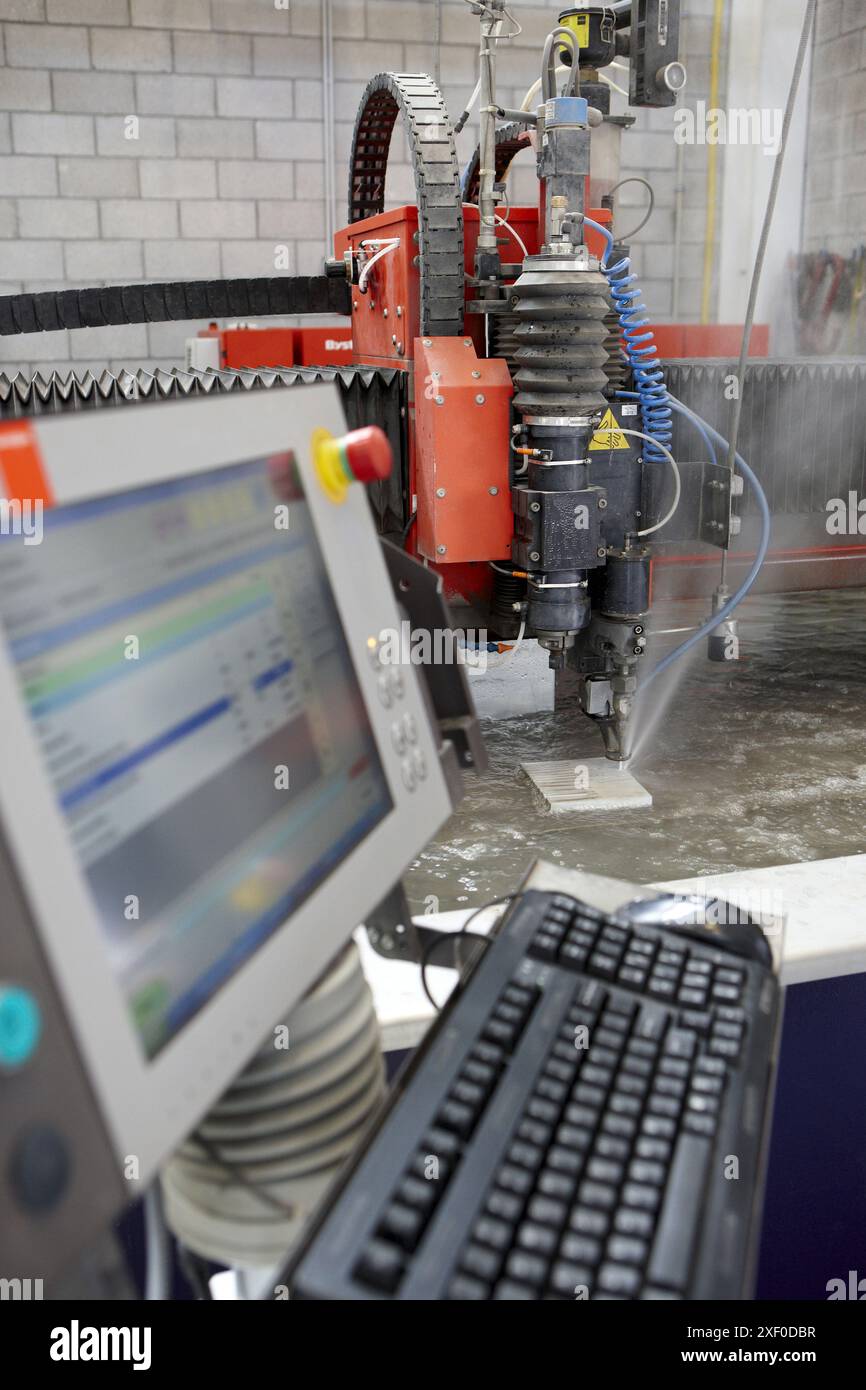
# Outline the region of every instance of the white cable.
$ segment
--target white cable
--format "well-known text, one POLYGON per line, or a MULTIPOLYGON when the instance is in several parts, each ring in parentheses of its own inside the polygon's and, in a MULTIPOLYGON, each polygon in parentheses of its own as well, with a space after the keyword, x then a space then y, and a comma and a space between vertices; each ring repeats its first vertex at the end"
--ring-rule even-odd
POLYGON ((610 78, 606 76, 604 72, 600 72, 598 77, 608 85, 627 99, 630 100, 630 93, 625 90, 610 78))
MULTIPOLYGON (((527 92, 519 109, 522 111, 527 111, 531 109, 531 104, 541 89, 542 79, 538 78, 532 85, 527 92)), ((562 65, 556 67, 555 74, 557 79, 571 71, 570 67, 562 65)))
POLYGON ((378 245, 379 249, 365 264, 359 276, 358 288, 361 293, 365 291, 370 272, 377 261, 395 249, 400 243, 399 237, 385 241, 365 241, 361 243, 362 248, 371 245, 378 245))
POLYGON ((524 242, 512 225, 498 214, 494 214, 495 222, 502 226, 510 233, 521 249, 525 257, 529 256, 528 250, 524 242))
POLYGON ((678 507, 681 495, 681 480, 679 470, 673 455, 666 445, 645 433, 634 430, 619 428, 618 432, 624 435, 637 437, 656 446, 664 453, 672 468, 675 479, 675 494, 672 505, 665 517, 653 526, 637 532, 638 537, 650 535, 659 530, 669 522, 675 514, 678 507))
POLYGON ((522 619, 517 637, 512 645, 499 655, 499 659, 493 662, 487 662, 487 666, 497 669, 508 661, 512 659, 522 644, 524 637, 526 625, 526 620, 522 619))

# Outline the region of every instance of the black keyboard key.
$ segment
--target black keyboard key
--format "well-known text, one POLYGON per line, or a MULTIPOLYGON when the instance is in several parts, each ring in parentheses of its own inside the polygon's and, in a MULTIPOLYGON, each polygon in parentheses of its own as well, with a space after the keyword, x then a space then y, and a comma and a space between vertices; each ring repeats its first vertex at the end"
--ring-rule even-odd
POLYGON ((586 1084, 595 1085, 601 1088, 605 1091, 608 1090, 613 1079, 613 1069, 595 1064, 592 1060, 592 1054, 590 1058, 583 1067, 581 1073, 581 1081, 586 1084))
POLYGON ((705 993, 703 990, 686 987, 681 987, 677 994, 677 1002, 682 1005, 689 1006, 699 1006, 705 1002, 705 993))
POLYGON ((687 1288, 712 1147, 707 1139, 686 1133, 681 1135, 677 1142, 648 1270, 649 1282, 684 1293, 687 1288))
POLYGON ((673 1119, 659 1115, 645 1115, 641 1125, 642 1134, 651 1138, 674 1139, 676 1135, 676 1125, 673 1119))
POLYGON ((631 985, 638 989, 645 988, 647 976, 645 971, 629 965, 624 965, 619 972, 617 979, 620 983, 631 985))
POLYGON ((510 1248, 513 1238, 513 1228, 510 1223, 488 1216, 482 1216, 476 1221, 472 1234, 473 1242, 504 1253, 510 1248))
POLYGON ((617 1189, 606 1184, 586 1180, 581 1183, 578 1193, 580 1202, 586 1206, 598 1208, 602 1210, 610 1211, 615 1208, 617 1200, 617 1189))
POLYGON ((530 1220, 536 1223, 549 1226, 559 1231, 566 1221, 568 1210, 566 1202, 536 1194, 530 1201, 527 1210, 527 1215, 530 1220))
POLYGON ((634 1208, 622 1207, 614 1215, 613 1223, 615 1231, 622 1236, 633 1237, 648 1239, 652 1234, 654 1226, 654 1216, 651 1212, 634 1208))
POLYGON ((475 1111, 468 1106, 457 1101, 448 1099, 444 1103, 436 1118, 437 1125, 458 1135, 464 1140, 468 1138, 474 1128, 477 1116, 475 1111))
POLYGON ((441 1129, 433 1128, 426 1135, 419 1151, 419 1154, 435 1156, 440 1159, 455 1159, 460 1151, 460 1143, 458 1138, 452 1133, 441 1129))
POLYGON ((500 1001, 496 1006, 493 1012, 493 1017, 500 1020, 513 1025, 518 1029, 522 1028, 525 1018, 525 1014, 524 1010, 517 1006, 504 1001, 500 1001))
POLYGON ((518 1138, 530 1144, 544 1148, 550 1143, 553 1132, 552 1126, 530 1118, 526 1118, 521 1123, 517 1132, 518 1138))
POLYGON ((698 1040, 695 1033, 681 1028, 673 1028, 668 1033, 664 1042, 664 1050, 668 1055, 689 1060, 694 1057, 697 1047, 698 1040))
POLYGON ((601 1124, 602 1132, 621 1138, 631 1139, 636 1132, 638 1122, 635 1117, 622 1114, 613 1114, 609 1113, 604 1115, 601 1124))
POLYGON ((559 1237, 559 1233, 550 1227, 527 1220, 518 1228, 516 1244, 519 1248, 528 1252, 548 1258, 552 1257, 556 1250, 559 1237))
POLYGON ((451 1091, 451 1098, 464 1105, 476 1114, 483 1108, 486 1097, 486 1092, 484 1087, 466 1078, 458 1078, 451 1091))
POLYGON ((674 1121, 678 1118, 682 1105, 681 1099, 665 1095, 652 1094, 647 1105, 648 1113, 653 1116, 668 1117, 674 1121))
POLYGON ((570 1103, 565 1109, 563 1118, 566 1125, 574 1126, 591 1131, 597 1126, 600 1111, 598 1107, 574 1103, 570 1103))
POLYGON ((713 1037, 709 1044, 709 1051, 711 1055, 730 1061, 734 1061, 738 1059, 740 1050, 740 1044, 736 1042, 720 1039, 713 1037))
POLYGON ((518 1030, 514 1025, 492 1017, 486 1023, 483 1030, 483 1038, 500 1046, 507 1051, 512 1051, 518 1035, 518 1030))
POLYGON ((664 1037, 669 1021, 669 1015, 667 1010, 646 1002, 641 1008, 634 1029, 636 1038, 650 1041, 659 1042, 664 1037))
POLYGON ((536 1085, 536 1094, 543 1099, 549 1100, 558 1106, 562 1106, 567 1098, 569 1087, 564 1083, 549 1077, 541 1076, 536 1085))
POLYGON ((574 1060, 563 1061, 555 1057, 549 1058, 544 1067, 544 1075, 549 1078, 567 1084, 571 1083, 577 1070, 578 1060, 575 1055, 574 1060))
POLYGON ((524 1204, 521 1196, 505 1189, 494 1187, 487 1199, 485 1209, 488 1214, 513 1226, 517 1223, 522 1213, 524 1204))
POLYGON ((521 1284, 511 1280, 502 1280, 496 1286, 493 1293, 493 1300, 501 1301, 533 1300, 538 1297, 537 1291, 525 1284, 521 1284))
POLYGON ((539 1176, 537 1188, 539 1194, 569 1203, 573 1196, 576 1186, 576 1178, 565 1173, 545 1168, 539 1176))
POLYGON ((550 1171, 566 1174, 571 1177, 576 1177, 581 1171, 584 1160, 583 1153, 572 1148, 568 1148, 555 1144, 548 1153, 545 1167, 550 1171))
POLYGON ((588 959, 588 948, 576 942, 566 941, 561 948, 559 956, 559 964, 568 969, 578 970, 583 968, 586 964, 588 959))
POLYGON ((624 1116, 638 1120, 643 1107, 643 1099, 616 1091, 611 1096, 609 1102, 609 1114, 616 1116, 624 1116))
POLYGON ((725 1062, 719 1057, 700 1056, 695 1064, 695 1074, 701 1074, 718 1076, 724 1079, 727 1074, 727 1068, 725 1062))
POLYGON ((437 1201, 442 1189, 437 1182, 423 1179, 416 1176, 409 1176, 404 1179, 397 1190, 396 1197, 403 1205, 414 1208, 427 1215, 431 1212, 437 1201))
POLYGON ((650 1249, 647 1241, 636 1237, 613 1235, 609 1240, 606 1252, 608 1259, 618 1264, 633 1265, 643 1269, 650 1249))
POLYGON ((511 1144, 506 1156, 506 1163, 535 1173, 540 1167, 544 1158, 544 1151, 541 1147, 518 1140, 511 1144))
POLYGON ((664 1185, 667 1177, 667 1168, 663 1162, 637 1158, 631 1162, 629 1169, 629 1180, 641 1184, 652 1184, 660 1187, 664 1185))
POLYGON ((587 1176, 590 1180, 617 1185, 621 1182, 624 1172, 624 1164, 619 1160, 592 1157, 587 1166, 587 1176))
POLYGON ((471 1301, 484 1301, 490 1298, 490 1286, 481 1281, 459 1273, 452 1280, 448 1287, 447 1296, 448 1300, 471 1301))
POLYGON ((503 999, 515 1004, 528 1011, 537 998, 537 990, 515 982, 511 982, 503 992, 503 999))
POLYGON ((684 1081, 689 1077, 691 1070, 691 1065, 689 1061, 683 1058, 674 1057, 666 1054, 659 1060, 658 1071, 660 1077, 674 1077, 684 1081))
POLYGON ((686 1010, 680 1013, 680 1023, 682 1027, 693 1031, 703 1036, 708 1034, 712 1021, 712 1016, 709 1012, 703 1011, 686 1010))
POLYGON ((720 1038, 734 1041, 738 1043, 742 1040, 743 1030, 742 1025, 723 1022, 719 1021, 714 1024, 712 1034, 713 1038, 720 1038))
POLYGON ((385 1212, 380 1225, 380 1234, 395 1242, 408 1252, 415 1250, 426 1223, 426 1215, 416 1207, 409 1207, 397 1202, 392 1202, 385 1212))
POLYGON ((365 1283, 385 1292, 392 1293, 396 1290, 405 1269, 405 1258, 399 1247, 391 1242, 375 1239, 369 1242, 355 1269, 356 1276, 365 1283))
POLYGON ((607 997, 607 993, 597 980, 588 980, 578 986, 575 995, 575 1003, 585 1008, 591 1008, 597 1012, 601 1009, 607 997))
POLYGON ((550 1100, 537 1096, 533 1096, 528 1103, 526 1111, 527 1116, 545 1124, 554 1124, 559 1117, 560 1111, 559 1106, 550 1100))
POLYGON ((713 1001, 721 1003, 735 1003, 739 1000, 742 988, 724 984, 714 984, 712 988, 711 994, 713 1001))
POLYGON ((598 1277, 598 1288, 604 1292, 628 1298, 633 1298, 637 1296, 642 1282, 640 1271, 624 1265, 620 1265, 607 1261, 600 1269, 598 1277))
POLYGON ((598 1109, 604 1104, 606 1091, 600 1087, 590 1085, 582 1080, 573 1088, 572 1098, 575 1103, 598 1109))
POLYGON ((724 1078, 719 1076, 697 1073, 692 1079, 691 1085, 693 1093, 720 1096, 724 1087, 724 1078))
POLYGON ((604 979, 613 980, 616 976, 618 968, 618 957, 603 953, 595 952, 588 960, 588 970, 604 979))
POLYGON ((463 1066, 462 1075, 463 1080, 480 1087, 486 1099, 495 1084, 498 1074, 497 1069, 484 1062, 470 1057, 463 1066))
POLYGON ((635 1149, 635 1153, 638 1158, 667 1164, 672 1148, 671 1141, 642 1136, 638 1139, 635 1149))
POLYGON ((710 1138, 714 1137, 716 1126, 716 1117, 711 1115, 697 1114, 687 1111, 684 1117, 683 1124, 683 1130, 692 1135, 710 1138))
POLYGON ((563 1238, 560 1254, 561 1258, 573 1264, 577 1264, 593 1268, 599 1264, 602 1254, 602 1241, 597 1237, 586 1235, 568 1234, 563 1238))
POLYGON ((550 1288, 552 1292, 562 1298, 574 1300, 587 1297, 591 1289, 592 1281, 592 1271, 585 1266, 575 1265, 560 1259, 553 1266, 550 1278, 550 1288))
POLYGON ((607 1233, 610 1223, 610 1216, 607 1210, 602 1208, 577 1205, 571 1212, 569 1219, 569 1226, 571 1230, 580 1235, 588 1235, 602 1239, 607 1233))
POLYGON ((659 999, 671 1001, 675 999, 677 991, 675 982, 654 976, 649 982, 647 986, 647 992, 654 997, 659 999))
POLYGON ((474 1045, 470 1054, 470 1059, 476 1059, 490 1066, 498 1071, 504 1063, 505 1057, 501 1047, 491 1042, 479 1039, 474 1045))
POLYGON ((567 1123, 559 1126, 556 1132, 556 1145, 582 1153, 589 1149, 592 1142, 593 1132, 593 1126, 575 1125, 567 1123))
POLYGON ((521 1197, 527 1197, 533 1186, 533 1175, 529 1170, 509 1164, 505 1164, 501 1167, 497 1176, 497 1185, 506 1191, 521 1197))
POLYGON ((627 1181, 622 1190, 623 1205, 645 1211, 652 1212, 656 1211, 660 1203, 661 1195, 657 1187, 645 1184, 627 1181))
POLYGON ((604 1134, 600 1134, 596 1140, 594 1152, 598 1157, 622 1161, 627 1160, 630 1152, 630 1146, 627 1140, 604 1134))
POLYGON ((540 1290, 546 1281, 548 1266, 548 1260, 541 1256, 520 1250, 515 1250, 509 1255, 506 1266, 507 1276, 518 1284, 540 1290))
POLYGON ((493 1283, 498 1276, 502 1265, 503 1254, 496 1250, 471 1242, 463 1251, 460 1261, 461 1270, 466 1273, 489 1284, 493 1283))
POLYGON ((531 955, 542 960, 555 961, 559 950, 559 940, 557 936, 545 931, 539 931, 534 938, 529 949, 531 955))

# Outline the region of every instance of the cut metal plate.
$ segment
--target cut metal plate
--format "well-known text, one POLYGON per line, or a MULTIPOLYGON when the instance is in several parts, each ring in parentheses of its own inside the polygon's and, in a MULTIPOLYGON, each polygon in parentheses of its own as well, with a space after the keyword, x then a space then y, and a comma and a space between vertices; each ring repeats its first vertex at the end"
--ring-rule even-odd
POLYGON ((629 771, 611 760, 602 757, 590 759, 523 763, 522 770, 529 778, 544 807, 552 813, 601 813, 618 810, 646 808, 652 806, 652 796, 629 771))

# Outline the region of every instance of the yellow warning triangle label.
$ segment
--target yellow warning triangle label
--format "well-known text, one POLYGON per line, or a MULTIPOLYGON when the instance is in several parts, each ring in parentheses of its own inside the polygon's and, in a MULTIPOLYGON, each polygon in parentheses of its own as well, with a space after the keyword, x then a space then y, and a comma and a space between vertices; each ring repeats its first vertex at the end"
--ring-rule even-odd
POLYGON ((603 418, 589 445, 589 450, 626 450, 630 448, 627 438, 620 428, 610 408, 608 409, 603 418))

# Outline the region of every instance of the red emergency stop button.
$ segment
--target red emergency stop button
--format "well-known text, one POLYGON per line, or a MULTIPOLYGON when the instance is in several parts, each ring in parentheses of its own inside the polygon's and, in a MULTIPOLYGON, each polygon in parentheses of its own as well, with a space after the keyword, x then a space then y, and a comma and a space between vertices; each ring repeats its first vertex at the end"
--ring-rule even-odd
POLYGON ((312 437, 314 466, 321 485, 332 501, 341 502, 345 499, 349 483, 355 481, 370 483, 383 479, 390 474, 393 463, 391 446, 384 432, 378 426, 367 426, 335 439, 325 429, 317 429, 312 437))
POLYGON ((368 426, 349 432, 342 440, 349 472, 355 480, 364 483, 371 483, 386 478, 391 472, 393 461, 391 446, 383 430, 377 426, 368 426))

